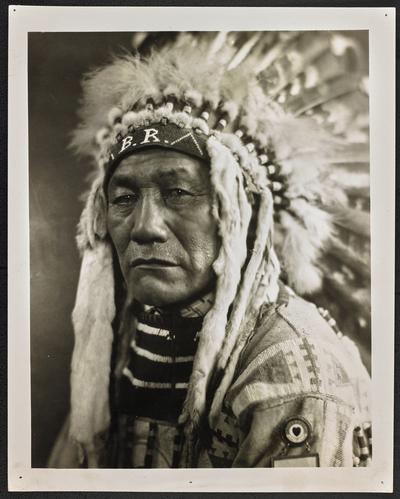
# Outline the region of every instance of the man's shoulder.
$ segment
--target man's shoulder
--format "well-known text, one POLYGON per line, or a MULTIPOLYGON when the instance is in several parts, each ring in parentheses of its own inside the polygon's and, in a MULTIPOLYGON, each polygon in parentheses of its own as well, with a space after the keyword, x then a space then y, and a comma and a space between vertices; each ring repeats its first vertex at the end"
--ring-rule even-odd
POLYGON ((286 292, 285 297, 272 306, 267 307, 261 312, 259 322, 255 330, 250 336, 242 351, 233 382, 230 388, 227 400, 237 413, 254 404, 262 402, 264 407, 273 406, 298 398, 310 397, 338 402, 342 406, 346 406, 350 409, 358 406, 359 411, 363 410, 364 401, 355 400, 358 392, 367 391, 368 375, 362 363, 356 346, 346 337, 339 338, 321 314, 315 305, 304 300, 292 293, 286 292), (358 384, 362 379, 362 386, 358 384))
POLYGON ((247 344, 242 354, 242 361, 249 362, 261 352, 274 347, 274 350, 285 349, 285 345, 311 343, 309 344, 319 343, 317 344, 327 343, 339 347, 340 343, 328 322, 321 314, 316 305, 301 298, 288 288, 282 287, 280 294, 276 303, 265 307, 261 312, 258 323, 247 344))

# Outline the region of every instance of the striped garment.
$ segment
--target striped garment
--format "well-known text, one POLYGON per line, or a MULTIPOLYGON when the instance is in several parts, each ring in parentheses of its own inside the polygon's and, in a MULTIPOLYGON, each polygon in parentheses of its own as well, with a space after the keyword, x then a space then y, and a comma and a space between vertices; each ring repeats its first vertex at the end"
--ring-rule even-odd
POLYGON ((146 307, 145 311, 138 314, 138 324, 135 337, 131 344, 129 361, 123 372, 120 389, 120 398, 119 413, 127 415, 145 417, 168 422, 176 422, 181 412, 183 403, 185 399, 189 380, 197 347, 197 334, 201 328, 203 317, 213 303, 208 295, 175 314, 160 313, 159 309, 146 307))

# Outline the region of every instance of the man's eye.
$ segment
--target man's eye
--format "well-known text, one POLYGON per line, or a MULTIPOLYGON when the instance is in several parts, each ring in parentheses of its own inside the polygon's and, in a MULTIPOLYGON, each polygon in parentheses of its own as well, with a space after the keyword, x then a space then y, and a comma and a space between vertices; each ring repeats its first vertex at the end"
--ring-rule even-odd
POLYGON ((118 196, 112 199, 112 204, 120 206, 126 206, 131 204, 136 201, 137 196, 136 196, 132 194, 128 194, 124 195, 118 196))
POLYGON ((165 198, 174 200, 175 199, 179 199, 183 198, 187 196, 191 196, 191 192, 190 194, 189 192, 179 188, 173 188, 175 189, 170 189, 165 192, 164 196, 165 198))

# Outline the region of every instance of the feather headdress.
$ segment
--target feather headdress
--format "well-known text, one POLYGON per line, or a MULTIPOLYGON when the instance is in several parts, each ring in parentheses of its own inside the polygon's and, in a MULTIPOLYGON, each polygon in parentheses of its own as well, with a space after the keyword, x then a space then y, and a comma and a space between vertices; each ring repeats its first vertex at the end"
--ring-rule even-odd
MULTIPOLYGON (((115 306, 112 250, 105 224, 106 205, 103 189, 104 180, 117 160, 116 156, 134 152, 136 134, 151 127, 153 136, 162 128, 178 139, 162 141, 189 154, 207 156, 215 202, 213 212, 218 224, 221 241, 220 252, 213 266, 217 279, 214 305, 204 319, 186 401, 180 421, 190 431, 198 425, 206 410, 206 392, 213 380, 218 379, 209 415, 211 419, 218 411, 232 376, 240 348, 255 323, 260 305, 276 300, 280 274, 300 294, 319 293, 328 282, 337 287, 345 287, 344 274, 359 273, 360 259, 343 238, 343 229, 367 235, 367 214, 359 210, 355 229, 348 210, 350 195, 360 187, 367 188, 361 167, 366 161, 366 121, 359 118, 366 109, 365 70, 356 65, 361 59, 355 42, 335 33, 219 33, 198 35, 182 34, 163 48, 145 58, 129 54, 114 58, 109 64, 84 76, 79 128, 74 133, 73 145, 78 151, 94 158, 99 167, 79 227, 78 243, 83 255, 82 270, 73 318, 76 337, 72 368, 71 435, 82 447, 91 465, 96 466, 96 436, 106 430, 109 423, 108 395, 115 306), (351 92, 358 95, 358 107, 353 109, 346 99, 351 92), (249 240, 249 229, 252 216, 256 221, 255 233, 249 240)), ((364 271, 363 289, 369 285, 364 271)), ((145 43, 146 37, 141 35, 140 44, 145 43)))

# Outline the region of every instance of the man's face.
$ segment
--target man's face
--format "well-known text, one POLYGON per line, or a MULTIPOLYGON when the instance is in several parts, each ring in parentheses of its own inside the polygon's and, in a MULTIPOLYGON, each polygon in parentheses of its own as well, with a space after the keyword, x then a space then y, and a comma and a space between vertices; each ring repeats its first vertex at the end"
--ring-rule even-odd
POLYGON ((208 288, 215 278, 212 267, 218 253, 219 241, 216 222, 211 212, 212 198, 208 166, 204 162, 171 150, 152 149, 132 155, 122 160, 110 179, 108 186, 108 230, 116 249, 130 299, 134 299, 143 304, 162 306, 177 304, 194 298, 208 288))

